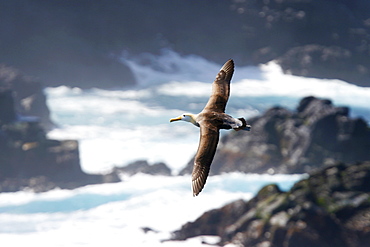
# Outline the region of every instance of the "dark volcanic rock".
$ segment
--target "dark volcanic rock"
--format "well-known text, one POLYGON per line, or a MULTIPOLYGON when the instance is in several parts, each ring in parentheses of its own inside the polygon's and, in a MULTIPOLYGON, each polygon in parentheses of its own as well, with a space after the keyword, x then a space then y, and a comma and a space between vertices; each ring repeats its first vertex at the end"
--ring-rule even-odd
POLYGON ((78 142, 74 140, 70 140, 60 141, 47 139, 44 129, 40 125, 38 118, 21 116, 15 109, 12 91, 8 90, 0 93, 0 192, 11 192, 27 188, 32 189, 37 192, 44 191, 57 187, 70 189, 89 184, 93 184, 105 182, 115 182, 120 181, 116 174, 102 175, 94 175, 86 174, 81 170, 79 156, 78 142))
POLYGON ((370 161, 351 165, 338 164, 328 167, 296 183, 290 191, 282 193, 276 185, 269 185, 261 189, 257 195, 248 202, 238 200, 219 209, 215 209, 205 213, 195 221, 184 225, 181 229, 173 233, 173 239, 180 240, 202 235, 217 235, 221 237, 221 245, 232 243, 247 247, 252 246, 290 247, 303 246, 327 247, 331 246, 352 247, 367 247, 370 240, 370 188, 369 184, 370 174, 370 161))
POLYGON ((123 53, 133 56, 144 53, 158 54, 162 48, 172 49, 184 55, 198 55, 220 63, 231 57, 238 61, 238 64, 258 64, 277 59, 287 72, 303 75, 345 79, 351 82, 366 86, 370 85, 370 2, 366 0, 247 0, 180 0, 176 1, 158 0, 146 0, 136 1, 118 0, 113 4, 108 1, 92 0, 84 2, 72 2, 59 0, 47 2, 38 0, 30 1, 14 1, 0 0, 0 61, 16 67, 28 74, 36 76, 44 83, 51 85, 65 84, 83 87, 108 87, 134 84, 135 79, 126 65, 121 64, 119 60, 123 53))
POLYGON ((10 90, 7 90, 0 92, 0 106, 5 106, 0 109, 0 123, 8 123, 15 120, 17 117, 15 109, 13 97, 12 93, 14 93, 10 90))
MULTIPOLYGON (((0 91, 2 92, 7 91, 12 93, 5 98, 2 100, 8 100, 5 102, 0 102, 1 106, 2 114, 6 114, 7 111, 14 111, 14 114, 29 115, 38 117, 42 126, 46 129, 51 129, 54 125, 50 119, 50 112, 46 104, 46 99, 41 83, 36 81, 31 78, 24 75, 18 70, 14 68, 0 64, 0 91), (11 97, 12 104, 10 104, 9 97, 11 97)), ((5 95, 1 96, 5 97, 5 95)))
POLYGON ((233 7, 240 16, 244 25, 244 30, 246 34, 245 45, 250 47, 250 57, 254 59, 254 63, 258 61, 262 63, 276 59, 286 72, 305 76, 341 79, 364 86, 370 86, 370 49, 369 45, 370 39, 370 2, 364 1, 324 0, 320 1, 310 0, 258 0, 254 1, 234 1, 233 7))
POLYGON ((115 170, 117 172, 126 174, 130 176, 134 175, 138 173, 143 173, 153 175, 161 175, 170 176, 171 174, 171 170, 163 163, 162 162, 151 165, 145 160, 140 160, 123 167, 116 167, 115 170))
POLYGON ((302 76, 306 76, 320 78, 334 78, 352 82, 353 83, 364 86, 369 86, 369 72, 367 62, 357 61, 361 59, 354 58, 354 53, 350 50, 335 46, 323 46, 314 44, 304 45, 306 46, 295 47, 291 49, 282 56, 278 58, 278 62, 282 67, 283 71, 286 73, 302 76))
MULTIPOLYGON (((342 161, 347 163, 370 160, 370 130, 366 122, 362 118, 353 119, 349 117, 349 109, 345 107, 335 107, 330 100, 320 99, 312 97, 302 99, 295 113, 280 107, 271 108, 262 115, 249 120, 252 127, 251 132, 232 132, 221 140, 212 165, 211 174, 216 174, 235 171, 261 173, 305 173, 316 169, 323 164, 331 164, 335 161, 342 161)), ((192 160, 180 174, 190 173, 192 168, 192 160)))

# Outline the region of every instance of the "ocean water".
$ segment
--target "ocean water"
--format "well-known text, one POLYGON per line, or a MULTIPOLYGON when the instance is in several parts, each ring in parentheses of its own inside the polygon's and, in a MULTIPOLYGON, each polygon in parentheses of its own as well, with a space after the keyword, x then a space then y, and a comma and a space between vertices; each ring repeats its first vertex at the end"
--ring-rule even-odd
MULTIPOLYGON (((166 51, 160 56, 145 54, 140 58, 122 59, 135 73, 139 85, 133 88, 110 90, 94 89, 84 90, 62 86, 57 88, 47 88, 45 91, 47 95, 52 118, 60 127, 50 132, 48 137, 59 139, 79 139, 83 170, 87 172, 107 172, 114 166, 122 166, 139 159, 145 159, 152 163, 162 161, 171 167, 175 175, 194 155, 198 144, 199 130, 189 123, 181 122, 170 123, 169 119, 185 112, 197 113, 201 111, 209 98, 212 83, 222 64, 215 64, 197 56, 181 56, 172 51, 166 51)), ((274 62, 256 67, 239 67, 236 60, 236 67, 231 85, 231 94, 225 111, 235 117, 244 117, 248 119, 261 113, 272 106, 278 105, 292 109, 296 108, 301 98, 309 95, 331 99, 335 105, 351 107, 352 117, 362 117, 370 121, 370 109, 367 102, 370 97, 370 88, 363 88, 337 80, 325 80, 306 78, 283 74, 279 66, 274 62)), ((220 134, 227 134, 226 130, 220 134)))
MULTIPOLYGON (((191 239, 185 243, 172 241, 163 243, 160 241, 171 238, 170 232, 180 228, 186 222, 194 220, 207 210, 220 207, 229 202, 239 199, 247 200, 255 194, 261 186, 273 182, 280 184, 282 189, 289 189, 295 181, 299 179, 302 175, 264 175, 231 173, 219 176, 210 177, 207 183, 207 190, 204 190, 200 196, 194 198, 191 194, 189 176, 172 177, 154 176, 140 174, 127 178, 123 182, 112 184, 92 185, 73 190, 55 190, 39 194, 28 192, 6 193, 0 194, 0 239, 6 243, 12 243, 12 246, 24 246, 30 243, 40 246, 161 246, 202 246, 202 238, 191 239), (146 227, 154 230, 146 233, 142 229, 146 227)), ((217 241, 217 238, 208 238, 207 241, 217 241)))
MULTIPOLYGON (((180 228, 186 222, 194 220, 207 210, 219 207, 237 199, 250 199, 263 185, 276 182, 284 190, 288 190, 294 183, 306 175, 267 175, 232 173, 209 177, 205 188, 198 197, 192 198, 190 176, 178 176, 168 177, 139 174, 132 177, 122 177, 123 181, 119 183, 87 186, 73 190, 58 189, 38 194, 28 191, 0 194, 0 240, 11 242, 14 247, 32 243, 40 246, 207 246, 201 242, 214 243, 219 239, 207 236, 191 239, 184 242, 161 242, 170 237, 170 232, 180 228), (145 227, 154 229, 145 233, 145 227)), ((190 124, 182 122, 169 123, 169 119, 185 112, 200 112, 207 101, 211 90, 211 84, 222 64, 216 64, 196 56, 183 56, 168 50, 157 56, 146 54, 135 58, 123 57, 122 62, 130 66, 139 82, 136 87, 107 90, 97 89, 83 90, 64 86, 44 89, 53 119, 59 126, 48 134, 49 138, 62 139, 79 139, 82 170, 89 173, 107 173, 115 166, 123 166, 140 159, 144 159, 150 162, 164 162, 172 169, 174 176, 184 167, 194 154, 198 146, 199 130, 190 124)), ((284 75, 278 65, 273 62, 256 67, 239 67, 236 60, 236 65, 227 112, 236 117, 254 117, 275 104, 294 110, 302 97, 311 95, 332 100, 335 105, 351 107, 351 116, 370 120, 370 111, 367 105, 370 97, 370 89, 358 87, 339 80, 324 80, 284 75)))

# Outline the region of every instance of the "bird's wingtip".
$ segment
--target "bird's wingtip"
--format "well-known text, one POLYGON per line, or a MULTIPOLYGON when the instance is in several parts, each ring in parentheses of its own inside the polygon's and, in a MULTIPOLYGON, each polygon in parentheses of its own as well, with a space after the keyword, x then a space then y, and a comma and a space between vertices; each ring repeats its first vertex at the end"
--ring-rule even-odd
POLYGON ((222 67, 220 70, 225 72, 226 74, 230 74, 231 74, 231 76, 234 71, 234 61, 231 59, 229 59, 222 67))
POLYGON ((195 191, 193 191, 193 197, 194 197, 198 196, 201 191, 201 190, 197 192, 195 191))
POLYGON ((201 180, 197 179, 192 181, 192 187, 193 197, 194 197, 198 196, 203 189, 205 184, 205 182, 201 182, 201 180))

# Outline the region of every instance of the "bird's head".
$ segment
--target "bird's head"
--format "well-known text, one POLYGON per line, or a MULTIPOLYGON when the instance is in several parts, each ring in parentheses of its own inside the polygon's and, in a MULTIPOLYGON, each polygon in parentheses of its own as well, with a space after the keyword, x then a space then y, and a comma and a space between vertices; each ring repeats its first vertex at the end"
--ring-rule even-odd
POLYGON ((182 120, 183 121, 189 122, 197 126, 198 126, 197 122, 196 121, 196 115, 188 113, 185 113, 175 118, 171 118, 170 121, 171 122, 182 120))

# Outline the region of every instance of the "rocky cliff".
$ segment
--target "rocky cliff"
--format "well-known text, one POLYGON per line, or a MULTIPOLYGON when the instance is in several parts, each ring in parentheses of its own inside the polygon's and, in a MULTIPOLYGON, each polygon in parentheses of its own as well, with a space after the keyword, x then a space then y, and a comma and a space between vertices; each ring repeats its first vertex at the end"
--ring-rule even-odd
POLYGON ((58 0, 54 1, 28 1, 20 0, 14 1, 0 0, 0 62, 19 68, 27 74, 34 75, 47 85, 58 85, 62 84, 83 87, 111 87, 135 84, 135 79, 126 65, 119 62, 123 54, 133 56, 147 52, 157 54, 164 48, 171 49, 183 55, 195 54, 220 63, 229 58, 235 59, 239 65, 265 63, 272 60, 278 60, 286 72, 300 75, 341 79, 364 86, 370 86, 370 3, 366 0, 320 0, 257 0, 251 1, 229 0, 187 0, 169 1, 165 0, 69 1, 58 0))
POLYGON ((249 50, 254 60, 263 63, 269 60, 276 59, 282 66, 285 72, 306 76, 324 78, 333 78, 340 79, 365 86, 369 86, 369 65, 370 49, 369 45, 370 39, 370 3, 365 0, 356 1, 340 0, 325 0, 321 1, 309 0, 259 0, 255 1, 233 1, 235 9, 242 19, 244 27, 244 32, 248 33, 246 41, 246 46, 255 48, 249 50))
MULTIPOLYGON (((335 107, 330 100, 311 97, 301 99, 296 111, 292 111, 279 107, 271 108, 261 115, 249 120, 252 127, 251 132, 231 132, 221 139, 211 169, 211 174, 236 171, 258 173, 301 173, 310 172, 320 167, 324 164, 332 164, 337 161, 341 161, 349 163, 370 160, 370 129, 365 120, 358 118, 350 118, 348 107, 335 107)), ((192 159, 180 174, 191 173, 193 162, 192 159)))
POLYGON ((81 169, 79 155, 78 142, 74 140, 61 141, 48 139, 45 134, 44 128, 40 126, 39 118, 32 116, 26 116, 19 114, 16 109, 16 104, 13 97, 14 91, 8 90, 0 91, 0 192, 11 192, 29 188, 37 192, 49 190, 56 187, 65 188, 73 188, 85 185, 106 182, 115 182, 120 181, 116 174, 105 175, 92 175, 84 173, 81 169))
POLYGON ((369 245, 370 239, 370 161, 348 165, 341 163, 323 169, 296 183, 290 191, 284 193, 275 185, 269 185, 261 189, 256 196, 247 202, 242 200, 235 201, 221 208, 212 210, 205 213, 193 222, 189 222, 173 233, 173 239, 180 240, 202 235, 215 235, 221 237, 220 244, 234 243, 238 246, 251 247, 259 246, 280 247, 294 247, 299 246, 306 247, 327 247, 331 246, 346 247, 364 247, 369 245))

